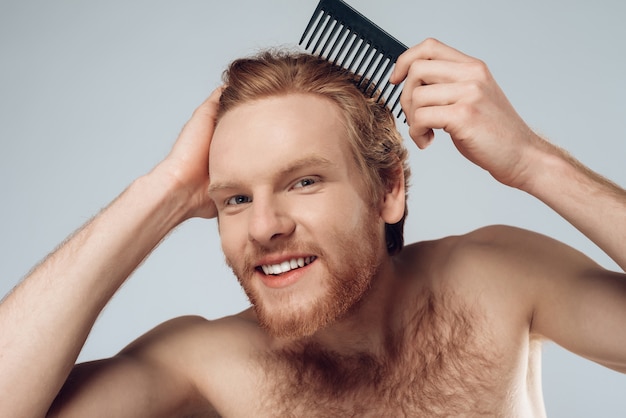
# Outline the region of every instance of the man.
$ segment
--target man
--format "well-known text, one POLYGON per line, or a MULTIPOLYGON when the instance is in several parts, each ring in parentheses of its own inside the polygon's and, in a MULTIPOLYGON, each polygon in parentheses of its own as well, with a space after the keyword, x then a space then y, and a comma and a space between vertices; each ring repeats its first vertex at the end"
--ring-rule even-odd
MULTIPOLYGON (((313 59, 269 56, 235 62, 229 71, 225 89, 214 92, 194 113, 167 158, 126 190, 118 199, 43 262, 0 306, 0 391, 13 394, 0 408, 3 416, 69 416, 545 416, 540 384, 540 343, 547 338, 578 354, 619 371, 626 371, 626 332, 622 326, 626 313, 625 274, 607 271, 577 251, 542 235, 503 226, 488 227, 460 236, 402 246, 401 231, 405 213, 406 155, 389 114, 360 94, 343 72, 313 59), (77 355, 98 313, 133 270, 175 225, 193 217, 217 217, 224 253, 254 307, 214 322, 191 316, 170 320, 136 340, 114 358, 75 366, 77 355)), ((406 81, 401 101, 414 143, 423 148, 433 139, 432 129, 445 129, 462 155, 490 172, 496 180, 540 198, 595 242, 624 269, 626 265, 626 193, 534 134, 516 114, 483 63, 432 39, 409 49, 398 62, 391 81, 406 81)))

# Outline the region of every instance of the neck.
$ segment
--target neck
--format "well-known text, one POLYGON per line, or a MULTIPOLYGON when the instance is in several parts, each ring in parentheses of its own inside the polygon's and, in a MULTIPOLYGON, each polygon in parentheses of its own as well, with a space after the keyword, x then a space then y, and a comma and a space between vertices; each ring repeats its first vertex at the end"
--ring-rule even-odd
POLYGON ((365 293, 362 300, 343 317, 309 337, 296 340, 282 341, 280 345, 284 347, 303 346, 308 347, 315 346, 322 350, 336 352, 341 354, 364 353, 375 355, 384 355, 394 339, 400 317, 398 310, 400 300, 398 296, 402 291, 399 269, 393 257, 386 257, 379 271, 373 279, 370 289, 365 293))

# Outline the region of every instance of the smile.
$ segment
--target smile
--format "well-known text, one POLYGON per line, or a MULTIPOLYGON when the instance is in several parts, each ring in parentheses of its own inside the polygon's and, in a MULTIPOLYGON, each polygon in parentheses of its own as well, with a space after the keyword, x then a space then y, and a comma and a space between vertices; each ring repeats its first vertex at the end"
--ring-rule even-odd
POLYGON ((260 266, 261 270, 267 275, 277 275, 282 274, 295 269, 301 268, 313 262, 316 258, 315 256, 306 257, 294 258, 290 260, 279 263, 280 264, 262 265, 260 266))

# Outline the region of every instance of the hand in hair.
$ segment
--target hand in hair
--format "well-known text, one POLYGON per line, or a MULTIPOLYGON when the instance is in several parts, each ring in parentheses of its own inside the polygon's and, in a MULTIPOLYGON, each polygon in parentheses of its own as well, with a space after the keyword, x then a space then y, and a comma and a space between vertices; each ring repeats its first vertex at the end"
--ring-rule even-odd
POLYGON ((220 87, 212 92, 210 96, 194 111, 192 116, 183 128, 176 142, 167 157, 153 171, 164 176, 185 191, 184 195, 188 197, 186 204, 188 208, 188 218, 195 217, 211 218, 217 216, 217 211, 213 202, 208 195, 209 179, 208 170, 209 150, 215 126, 220 96, 224 87, 220 87))

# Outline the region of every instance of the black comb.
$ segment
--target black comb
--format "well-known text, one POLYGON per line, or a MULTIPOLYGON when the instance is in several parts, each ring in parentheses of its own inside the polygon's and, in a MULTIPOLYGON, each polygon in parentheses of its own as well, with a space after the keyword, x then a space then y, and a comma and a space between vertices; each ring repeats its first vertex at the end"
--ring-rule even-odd
MULTIPOLYGON (((391 85, 389 78, 393 67, 399 56, 405 51, 407 47, 346 3, 341 0, 320 0, 300 40, 300 46, 308 38, 305 49, 360 76, 358 87, 372 98, 377 92, 369 87, 376 86, 378 91, 377 101, 382 101, 393 113, 399 102, 401 90, 401 85, 391 85)), ((399 110, 397 117, 401 116, 403 110, 399 110)))

